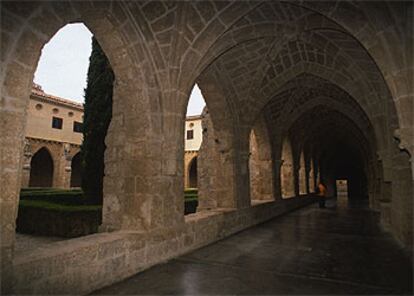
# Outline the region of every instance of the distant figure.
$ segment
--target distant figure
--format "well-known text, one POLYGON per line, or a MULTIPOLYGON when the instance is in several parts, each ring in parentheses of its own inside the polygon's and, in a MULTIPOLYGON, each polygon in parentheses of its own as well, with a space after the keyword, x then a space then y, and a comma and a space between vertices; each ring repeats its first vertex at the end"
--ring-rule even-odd
POLYGON ((324 184, 320 183, 319 182, 317 190, 317 194, 319 198, 319 207, 321 208, 325 208, 326 189, 326 186, 324 184))

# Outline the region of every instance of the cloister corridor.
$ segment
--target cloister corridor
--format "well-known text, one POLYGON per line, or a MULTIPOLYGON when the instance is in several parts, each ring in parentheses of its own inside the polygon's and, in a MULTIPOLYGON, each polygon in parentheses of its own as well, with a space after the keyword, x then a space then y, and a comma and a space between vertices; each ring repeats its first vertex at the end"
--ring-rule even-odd
MULTIPOLYGON (((414 31, 414 1, 259 1, 206 0, 200 1, 83 1, 1 1, 0 144, 0 293, 4 295, 171 294, 412 294, 414 177, 414 31), (113 99, 104 106, 111 118, 109 126, 100 139, 106 145, 99 188, 102 194, 96 215, 96 230, 85 235, 48 243, 42 240, 36 249, 18 233, 19 210, 25 203, 21 193, 22 179, 30 180, 29 167, 33 166, 48 172, 46 178, 33 178, 32 186, 60 187, 59 183, 78 186, 81 178, 70 178, 69 171, 79 171, 75 156, 79 148, 52 144, 63 153, 55 160, 52 149, 42 150, 31 162, 29 157, 42 147, 34 142, 31 151, 25 138, 34 76, 42 51, 58 31, 69 24, 84 24, 99 44, 112 72, 108 92, 113 99), (185 215, 184 177, 185 139, 190 137, 185 133, 186 112, 194 85, 199 88, 206 105, 201 115, 202 140, 194 164, 191 186, 197 186, 195 213, 185 215), (352 204, 318 209, 315 194, 331 198, 343 195, 344 187, 352 204), (66 172, 61 183, 54 176, 59 171, 66 172)), ((51 108, 47 127, 60 134, 62 123, 51 108)), ((40 226, 51 208, 38 207, 31 225, 40 226)), ((84 208, 71 220, 49 218, 53 225, 79 223, 84 208)), ((63 123, 73 133, 76 126, 63 123)))
POLYGON ((386 294, 412 294, 412 267, 408 258, 391 237, 383 232, 378 222, 378 214, 363 206, 349 206, 340 202, 336 208, 330 200, 326 209, 320 209, 314 204, 243 231, 213 244, 142 272, 121 282, 93 293, 96 295, 229 295, 322 294, 334 295, 365 294, 379 295, 386 294))

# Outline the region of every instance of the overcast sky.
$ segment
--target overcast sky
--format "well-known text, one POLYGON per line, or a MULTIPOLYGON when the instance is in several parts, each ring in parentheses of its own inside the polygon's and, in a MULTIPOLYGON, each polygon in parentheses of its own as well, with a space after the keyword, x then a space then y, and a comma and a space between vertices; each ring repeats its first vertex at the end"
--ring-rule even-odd
MULTIPOLYGON (((57 32, 53 38, 44 46, 35 75, 34 82, 42 86, 43 90, 47 93, 79 102, 84 102, 84 89, 86 86, 86 80, 89 63, 89 59, 91 52, 91 41, 92 33, 82 24, 68 24, 57 32)), ((192 92, 188 106, 187 115, 196 115, 201 113, 205 103, 197 84, 192 92)))

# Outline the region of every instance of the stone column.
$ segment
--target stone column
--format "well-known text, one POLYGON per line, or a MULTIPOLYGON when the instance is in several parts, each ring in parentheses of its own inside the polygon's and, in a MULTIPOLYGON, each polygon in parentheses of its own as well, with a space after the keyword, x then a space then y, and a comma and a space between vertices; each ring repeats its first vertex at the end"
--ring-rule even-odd
POLYGON ((236 165, 234 172, 236 178, 236 185, 237 187, 236 192, 236 201, 235 208, 245 208, 251 206, 250 194, 251 190, 250 185, 249 160, 249 151, 247 148, 243 151, 238 151, 238 161, 237 158, 234 160, 236 165), (237 164, 240 166, 237 168, 237 164))
POLYGON ((227 137, 225 133, 217 134, 214 129, 209 115, 207 113, 202 121, 203 137, 203 141, 199 151, 198 166, 199 179, 198 184, 198 196, 199 202, 197 211, 203 211, 218 208, 237 208, 235 185, 236 179, 235 167, 234 163, 236 159, 232 140, 227 137))
POLYGON ((303 195, 307 193, 306 186, 306 170, 304 166, 302 164, 299 168, 298 172, 299 190, 299 194, 302 195, 303 195))
POLYGON ((251 150, 249 162, 250 183, 251 199, 254 200, 270 200, 274 199, 273 194, 273 176, 272 167, 273 167, 271 158, 267 155, 262 155, 265 153, 261 153, 260 147, 250 144, 250 150, 251 150))
POLYGON ((29 187, 30 181, 30 180, 31 161, 32 157, 31 146, 29 140, 25 139, 24 151, 23 156, 23 163, 21 177, 21 188, 25 188, 29 187))
POLYGON ((281 169, 283 161, 280 159, 277 159, 273 160, 273 169, 274 167, 273 174, 273 185, 274 199, 277 200, 281 200, 282 198, 281 178, 281 169))
MULTIPOLYGON (((0 275, 1 295, 12 293, 13 273, 13 251, 15 239, 15 231, 20 188, 21 188, 21 174, 22 160, 24 152, 23 146, 25 114, 26 101, 18 99, 22 97, 29 98, 29 91, 17 91, 12 93, 9 86, 3 93, 14 94, 10 98, 4 97, 5 102, 0 109, 0 156, 1 154, 0 163, 0 227, 0 260, 1 264, 0 269, 0 275), (21 106, 19 111, 16 106, 21 106)), ((17 72, 15 77, 25 76, 23 72, 17 72)))
POLYGON ((71 150, 71 145, 68 143, 64 143, 63 146, 63 155, 61 159, 61 169, 62 173, 61 180, 62 187, 65 188, 69 189, 70 187, 71 173, 71 163, 72 159, 71 150))
POLYGON ((314 193, 315 191, 315 173, 312 162, 311 165, 310 169, 308 173, 308 193, 314 193))

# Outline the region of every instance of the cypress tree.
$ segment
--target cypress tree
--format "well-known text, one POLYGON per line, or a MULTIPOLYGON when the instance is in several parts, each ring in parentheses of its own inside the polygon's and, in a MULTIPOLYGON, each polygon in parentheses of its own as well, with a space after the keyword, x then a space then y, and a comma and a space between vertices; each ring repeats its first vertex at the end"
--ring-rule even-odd
POLYGON ((89 203, 98 204, 102 204, 103 194, 104 156, 106 147, 104 142, 112 115, 112 103, 114 74, 112 69, 108 60, 96 39, 92 36, 92 50, 87 77, 87 86, 85 90, 84 116, 83 125, 83 142, 81 147, 82 163, 82 187, 85 197, 89 203))

